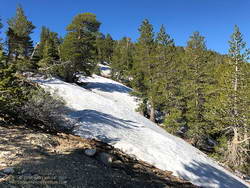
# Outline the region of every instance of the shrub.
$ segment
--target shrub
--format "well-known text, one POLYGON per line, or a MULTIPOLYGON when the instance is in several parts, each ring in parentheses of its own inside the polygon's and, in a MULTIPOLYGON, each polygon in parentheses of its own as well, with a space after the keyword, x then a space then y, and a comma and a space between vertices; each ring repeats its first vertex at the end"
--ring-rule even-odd
POLYGON ((28 123, 33 125, 34 126, 41 128, 46 131, 53 132, 66 132, 70 131, 72 126, 71 126, 69 122, 66 126, 65 123, 65 116, 64 118, 65 111, 64 102, 61 98, 57 97, 51 95, 43 89, 39 87, 39 89, 33 91, 28 95, 29 100, 25 102, 24 106, 22 107, 22 111, 21 115, 24 120, 28 123))

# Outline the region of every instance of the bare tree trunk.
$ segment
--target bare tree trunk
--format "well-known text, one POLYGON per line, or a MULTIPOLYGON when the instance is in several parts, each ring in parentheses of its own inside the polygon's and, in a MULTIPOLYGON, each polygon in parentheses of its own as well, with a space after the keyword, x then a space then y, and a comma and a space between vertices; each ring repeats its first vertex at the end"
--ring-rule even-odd
POLYGON ((233 135, 234 133, 232 141, 230 142, 228 146, 228 150, 229 154, 228 153, 228 158, 227 162, 230 164, 236 166, 234 165, 238 165, 238 139, 239 141, 238 137, 239 137, 238 131, 236 127, 234 127, 233 130, 233 135))
POLYGON ((37 43, 36 46, 35 46, 30 58, 31 59, 33 59, 33 57, 35 53, 39 46, 39 43, 37 43))
POLYGON ((235 69, 235 73, 234 88, 234 114, 236 117, 238 113, 237 104, 237 97, 238 83, 238 61, 236 61, 235 69))
POLYGON ((151 102, 150 113, 150 120, 153 122, 155 122, 155 111, 153 102, 151 102))

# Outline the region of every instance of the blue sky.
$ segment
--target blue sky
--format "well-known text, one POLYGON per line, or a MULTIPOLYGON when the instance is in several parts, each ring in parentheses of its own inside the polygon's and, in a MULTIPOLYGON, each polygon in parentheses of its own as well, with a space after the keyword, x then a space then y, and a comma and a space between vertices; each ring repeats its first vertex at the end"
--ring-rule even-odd
POLYGON ((237 24, 244 35, 246 42, 250 45, 250 0, 105 0, 17 0, 2 0, 0 4, 0 16, 6 26, 6 20, 14 15, 17 4, 20 3, 23 7, 27 16, 33 23, 37 27, 32 36, 35 42, 39 40, 40 29, 43 24, 63 36, 66 34, 65 28, 71 21, 73 17, 79 13, 86 12, 91 12, 96 14, 98 20, 102 22, 101 28, 101 32, 106 33, 110 33, 114 39, 119 39, 124 36, 131 37, 134 41, 139 37, 138 28, 144 18, 148 18, 154 27, 156 33, 159 29, 160 25, 164 24, 168 32, 174 39, 177 45, 185 46, 189 36, 195 31, 200 31, 206 38, 208 48, 222 53, 226 53, 228 49, 228 41, 233 30, 233 26, 237 24))

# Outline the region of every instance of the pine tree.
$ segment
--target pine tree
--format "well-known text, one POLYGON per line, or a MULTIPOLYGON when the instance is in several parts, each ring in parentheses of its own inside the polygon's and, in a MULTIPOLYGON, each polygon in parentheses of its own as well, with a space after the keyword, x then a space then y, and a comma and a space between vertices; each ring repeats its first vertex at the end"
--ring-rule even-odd
POLYGON ((110 34, 107 34, 105 38, 105 54, 106 58, 105 60, 110 63, 111 61, 112 56, 114 47, 114 41, 110 34))
POLYGON ((114 79, 128 83, 131 76, 132 66, 133 68, 134 50, 134 46, 130 38, 124 37, 121 40, 116 42, 113 53, 111 63, 112 72, 112 76, 114 79))
POLYGON ((113 54, 114 45, 114 41, 111 36, 112 35, 108 34, 106 36, 100 33, 97 38, 96 40, 97 54, 97 60, 101 63, 105 63, 103 62, 110 63, 111 63, 112 54, 113 54))
POLYGON ((175 46, 174 41, 166 31, 165 27, 162 25, 159 32, 157 33, 156 40, 156 57, 155 62, 154 81, 151 87, 151 95, 154 96, 155 100, 155 105, 158 109, 159 110, 164 111, 169 114, 171 107, 172 107, 170 103, 173 102, 173 93, 177 94, 174 88, 176 88, 178 80, 180 77, 175 73, 177 73, 175 57, 176 50, 175 46))
POLYGON ((229 47, 230 45, 228 56, 229 56, 228 61, 229 62, 226 66, 224 70, 223 77, 220 82, 220 87, 219 106, 216 106, 214 113, 217 115, 221 125, 220 129, 227 141, 225 149, 223 153, 225 160, 230 166, 235 167, 240 167, 247 166, 247 160, 249 160, 249 148, 250 150, 249 141, 250 137, 249 133, 250 127, 249 128, 250 114, 250 106, 249 108, 250 100, 249 94, 250 92, 250 82, 249 67, 248 63, 246 63, 249 56, 249 52, 246 48, 246 44, 243 39, 243 36, 239 30, 240 29, 235 25, 234 31, 229 42, 229 47))
POLYGON ((189 135, 192 139, 193 144, 197 145, 199 141, 203 139, 206 134, 206 119, 204 116, 206 109, 205 110, 206 98, 206 89, 209 83, 208 61, 209 61, 207 54, 207 50, 205 42, 205 37, 201 36, 199 32, 194 32, 190 38, 187 44, 186 52, 187 56, 187 68, 186 89, 185 87, 187 106, 187 113, 186 113, 188 124, 189 132, 188 130, 189 135))
POLYGON ((96 43, 97 57, 96 56, 97 61, 101 63, 102 64, 104 63, 106 58, 105 57, 104 49, 105 47, 105 35, 101 33, 98 33, 96 39, 96 43))
MULTIPOLYGON (((39 61, 38 65, 43 68, 48 68, 56 63, 58 63, 60 57, 59 56, 59 49, 60 43, 61 43, 57 33, 53 32, 52 32, 47 28, 43 27, 41 34, 40 43, 38 48, 38 52, 40 56, 41 60, 39 61)), ((51 69, 50 72, 52 71, 53 73, 53 69, 51 69)))
POLYGON ((38 52, 40 59, 44 58, 43 57, 44 46, 45 46, 47 39, 48 41, 50 31, 49 28, 48 28, 44 26, 43 25, 41 29, 40 38, 38 52))
POLYGON ((157 91, 156 97, 159 109, 165 113, 164 124, 165 128, 170 132, 174 134, 179 130, 187 125, 185 114, 186 112, 186 102, 184 93, 183 88, 183 83, 186 69, 186 65, 184 63, 185 52, 183 48, 179 47, 175 47, 173 39, 167 34, 164 26, 162 25, 156 39, 157 45, 157 60, 158 64, 156 70, 156 80, 153 86, 156 87, 157 91))
MULTIPOLYGON (((165 95, 169 88, 169 84, 172 82, 171 78, 172 78, 174 69, 173 67, 175 63, 174 57, 175 55, 175 46, 174 41, 170 36, 170 35, 166 33, 165 27, 162 25, 159 32, 157 33, 156 40, 156 62, 155 76, 156 76, 154 85, 156 85, 161 91, 165 95)), ((166 100, 164 96, 164 101, 166 100)), ((158 100, 162 101, 159 99, 158 99, 158 100)))
POLYGON ((14 57, 16 61, 19 58, 25 58, 27 59, 31 54, 33 50, 33 43, 31 39, 30 35, 33 31, 35 27, 32 23, 33 22, 28 21, 27 17, 25 16, 24 11, 20 5, 17 8, 16 12, 16 16, 8 20, 8 22, 9 28, 7 32, 8 42, 8 54, 9 59, 14 57))
POLYGON ((26 98, 25 93, 28 93, 27 88, 24 89, 22 86, 23 82, 18 78, 16 73, 17 69, 16 70, 15 64, 10 64, 7 62, 7 58, 4 54, 0 49, 0 117, 4 118, 16 118, 18 115, 18 107, 20 107, 22 103, 22 101, 26 98))
POLYGON ((147 106, 150 106, 150 119, 155 122, 155 113, 154 115, 155 109, 154 99, 153 97, 149 97, 148 93, 152 83, 154 81, 152 76, 154 71, 155 65, 155 46, 156 48, 154 36, 153 27, 146 18, 142 23, 139 29, 140 35, 138 41, 135 46, 135 65, 134 63, 132 74, 133 72, 133 79, 132 83, 134 88, 135 88, 135 94, 141 97, 142 101, 141 105, 139 110, 144 113, 147 113, 147 106))
POLYGON ((73 82, 73 76, 75 72, 79 71, 86 75, 91 75, 96 65, 95 58, 96 60, 96 46, 95 44, 96 40, 96 36, 98 32, 100 26, 100 22, 96 20, 96 16, 91 13, 84 13, 76 16, 73 20, 71 24, 69 24, 67 28, 68 32, 64 40, 60 50, 60 56, 63 62, 68 61, 72 63, 66 64, 64 69, 65 71, 65 79, 69 82, 73 82))

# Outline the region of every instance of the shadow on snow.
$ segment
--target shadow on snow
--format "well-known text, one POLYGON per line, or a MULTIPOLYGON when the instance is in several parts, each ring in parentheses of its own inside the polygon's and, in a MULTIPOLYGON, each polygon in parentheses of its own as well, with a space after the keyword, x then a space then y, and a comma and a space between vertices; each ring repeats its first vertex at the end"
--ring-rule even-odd
MULTIPOLYGON (((227 174, 221 170, 214 167, 206 163, 199 162, 195 161, 192 162, 188 164, 184 164, 184 168, 188 171, 194 175, 199 176, 198 178, 194 181, 198 183, 206 182, 209 184, 214 184, 212 183, 219 185, 217 186, 221 188, 225 188, 242 187, 240 188, 248 187, 236 179, 227 174)), ((183 179, 190 180, 190 179, 185 173, 181 172, 177 172, 179 176, 183 178, 183 179)))
POLYGON ((109 93, 115 92, 124 93, 128 93, 132 91, 133 90, 125 86, 119 84, 111 83, 106 83, 94 82, 90 82, 86 84, 88 85, 83 88, 90 89, 95 89, 105 92, 111 92, 109 93))

